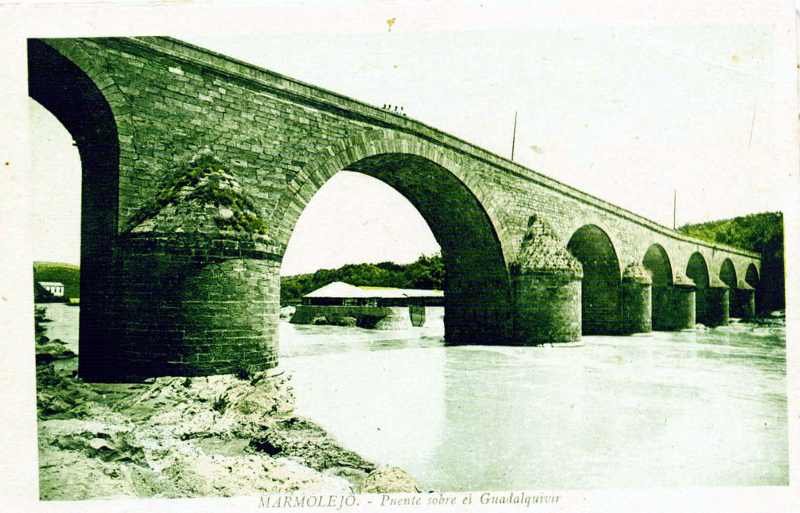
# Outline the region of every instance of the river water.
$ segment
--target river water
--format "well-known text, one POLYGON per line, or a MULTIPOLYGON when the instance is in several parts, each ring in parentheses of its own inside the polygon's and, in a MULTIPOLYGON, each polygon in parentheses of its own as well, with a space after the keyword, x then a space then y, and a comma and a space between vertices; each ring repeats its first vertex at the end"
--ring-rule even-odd
MULTIPOLYGON (((427 491, 621 488, 626 487, 788 485, 788 450, 786 381, 785 328, 742 324, 695 332, 657 333, 624 337, 584 337, 582 347, 444 347, 442 324, 405 331, 378 331, 332 326, 303 326, 280 323, 281 367, 291 374, 297 398, 297 412, 323 426, 345 446, 380 464, 397 466, 411 473, 427 491)), ((77 307, 48 304, 48 336, 65 340, 77 350, 77 307)))
POLYGON ((788 485, 788 451, 785 342, 785 328, 736 325, 709 330, 616 337, 611 336, 583 337, 583 347, 444 347, 442 326, 399 332, 382 332, 330 326, 301 326, 281 323, 281 365, 293 375, 298 412, 325 427, 346 446, 379 463, 401 467, 419 480, 425 490, 449 491, 476 490, 583 489, 607 487, 788 485))

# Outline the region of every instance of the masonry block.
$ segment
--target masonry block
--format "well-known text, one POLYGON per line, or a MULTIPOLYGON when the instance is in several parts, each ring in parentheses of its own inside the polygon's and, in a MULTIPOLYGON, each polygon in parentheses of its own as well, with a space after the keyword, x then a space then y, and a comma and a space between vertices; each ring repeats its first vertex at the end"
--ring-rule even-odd
POLYGON ((203 375, 250 370, 264 370, 276 366, 278 354, 277 340, 273 335, 279 320, 279 298, 277 293, 265 298, 261 284, 265 275, 277 285, 279 281, 279 261, 273 256, 256 251, 246 240, 230 240, 242 246, 242 256, 232 257, 196 254, 197 245, 218 242, 218 238, 205 241, 201 238, 173 236, 156 238, 146 235, 127 235, 122 243, 122 283, 120 335, 114 351, 119 362, 114 380, 129 381, 164 375, 203 375))

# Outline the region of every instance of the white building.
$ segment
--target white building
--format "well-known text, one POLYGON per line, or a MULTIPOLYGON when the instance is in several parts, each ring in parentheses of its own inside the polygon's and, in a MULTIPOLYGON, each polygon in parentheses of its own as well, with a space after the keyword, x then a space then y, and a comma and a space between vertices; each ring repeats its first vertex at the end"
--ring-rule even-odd
POLYGON ((46 282, 42 281, 44 282, 39 282, 40 285, 55 296, 58 297, 64 297, 64 285, 59 282, 46 282))

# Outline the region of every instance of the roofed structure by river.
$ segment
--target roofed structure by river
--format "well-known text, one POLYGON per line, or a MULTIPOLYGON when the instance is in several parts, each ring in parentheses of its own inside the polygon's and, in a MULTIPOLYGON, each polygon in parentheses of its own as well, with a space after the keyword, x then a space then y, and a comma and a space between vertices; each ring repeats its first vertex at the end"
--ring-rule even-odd
POLYGON ((297 324, 328 324, 356 326, 373 329, 405 329, 425 324, 429 307, 442 307, 444 303, 444 292, 437 290, 406 289, 383 287, 360 287, 341 282, 333 282, 304 296, 302 305, 298 306, 290 322, 297 324))
POLYGON ((410 305, 427 306, 443 306, 444 292, 439 290, 408 289, 381 287, 354 286, 344 282, 333 282, 308 294, 303 297, 303 305, 310 305, 371 306, 406 306, 410 305))

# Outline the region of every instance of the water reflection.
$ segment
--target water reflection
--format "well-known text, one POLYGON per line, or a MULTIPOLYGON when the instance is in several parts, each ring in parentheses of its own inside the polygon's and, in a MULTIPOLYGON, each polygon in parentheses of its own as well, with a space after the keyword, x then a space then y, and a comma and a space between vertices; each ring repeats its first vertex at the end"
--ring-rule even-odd
POLYGON ((701 485, 779 485, 788 483, 788 450, 784 330, 743 325, 695 332, 659 333, 629 337, 584 337, 584 347, 527 348, 478 346, 444 347, 441 327, 399 332, 382 332, 326 326, 295 326, 281 325, 282 365, 293 373, 299 412, 321 423, 348 446, 381 463, 399 466, 416 476, 427 490, 480 490, 701 485))

